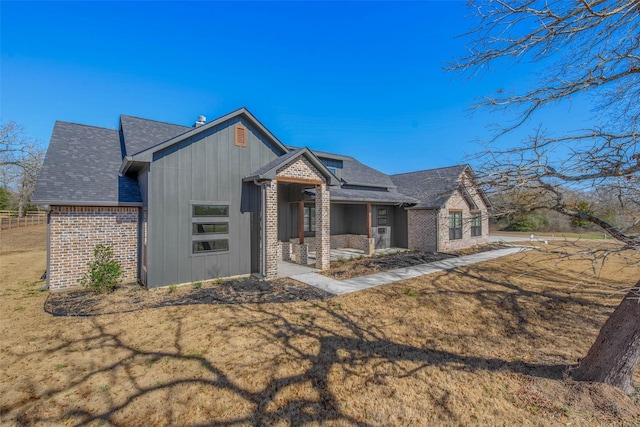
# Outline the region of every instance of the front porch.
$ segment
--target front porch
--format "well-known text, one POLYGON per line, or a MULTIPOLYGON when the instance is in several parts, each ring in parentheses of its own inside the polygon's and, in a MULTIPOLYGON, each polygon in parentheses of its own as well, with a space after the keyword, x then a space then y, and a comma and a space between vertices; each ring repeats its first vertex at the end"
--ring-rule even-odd
MULTIPOLYGON (((376 256, 402 252, 408 250, 405 248, 392 247, 390 248, 386 248, 376 249, 373 253, 373 255, 366 255, 363 250, 351 248, 343 248, 331 249, 330 254, 330 261, 336 261, 363 257, 376 256)), ((292 260, 290 261, 279 260, 278 265, 278 277, 282 278, 300 274, 315 272, 316 252, 314 251, 308 253, 307 264, 301 265, 292 260)))

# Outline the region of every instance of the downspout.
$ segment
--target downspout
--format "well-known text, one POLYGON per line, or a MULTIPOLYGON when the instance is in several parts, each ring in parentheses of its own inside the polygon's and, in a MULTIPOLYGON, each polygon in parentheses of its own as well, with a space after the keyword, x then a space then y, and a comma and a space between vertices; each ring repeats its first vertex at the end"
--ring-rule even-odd
POLYGON ((51 247, 50 240, 51 232, 50 234, 51 212, 51 208, 49 205, 47 215, 47 245, 46 264, 46 268, 45 273, 46 282, 44 286, 39 289, 45 291, 46 290, 50 289, 50 257, 51 247))

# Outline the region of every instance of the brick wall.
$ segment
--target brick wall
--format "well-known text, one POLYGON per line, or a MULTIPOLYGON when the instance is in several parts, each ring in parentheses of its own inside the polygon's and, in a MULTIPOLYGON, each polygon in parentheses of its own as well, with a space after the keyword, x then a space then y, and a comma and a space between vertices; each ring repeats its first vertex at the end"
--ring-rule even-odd
POLYGON ((115 258, 121 263, 124 271, 122 282, 133 282, 137 281, 138 259, 138 217, 139 207, 95 207, 51 206, 49 225, 49 256, 48 279, 50 290, 57 291, 80 287, 79 279, 86 273, 88 268, 87 264, 93 261, 93 255, 94 247, 99 244, 107 245, 113 248, 115 258))
POLYGON ((470 247, 474 245, 484 244, 487 242, 488 230, 488 217, 485 207, 477 193, 470 191, 469 192, 475 202, 481 210, 482 216, 482 236, 471 236, 471 209, 462 196, 457 190, 447 202, 444 209, 441 209, 439 213, 439 221, 440 225, 439 234, 439 251, 445 252, 458 250, 470 247), (449 210, 462 210, 462 239, 449 240, 449 210))
POLYGON ((438 250, 438 244, 437 237, 438 233, 437 224, 437 211, 433 210, 411 210, 407 210, 408 229, 408 247, 411 249, 433 252, 438 250))
MULTIPOLYGON (((341 234, 339 235, 330 235, 330 249, 346 248, 350 248, 362 250, 366 253, 369 249, 370 241, 375 239, 369 239, 366 235, 346 234, 341 234)), ((317 244, 316 241, 316 237, 312 236, 306 236, 304 239, 305 243, 308 243, 309 247, 315 249, 317 244)), ((299 240, 298 238, 291 238, 288 244, 298 244, 299 240)), ((283 255, 283 260, 284 259, 284 252, 283 255)), ((283 243, 284 248, 285 243, 283 243)))
POLYGON ((275 175, 278 176, 311 180, 320 180, 325 181, 323 175, 304 157, 297 157, 277 170, 275 175))
POLYGON ((465 174, 461 178, 461 182, 465 183, 465 187, 468 194, 473 200, 482 216, 482 235, 471 237, 471 214, 472 210, 460 191, 456 190, 441 210, 408 210, 408 248, 429 251, 440 251, 444 252, 462 249, 477 245, 486 243, 488 235, 488 220, 487 209, 480 195, 474 186, 472 177, 465 174), (450 210, 462 211, 462 239, 449 240, 449 214, 450 210))

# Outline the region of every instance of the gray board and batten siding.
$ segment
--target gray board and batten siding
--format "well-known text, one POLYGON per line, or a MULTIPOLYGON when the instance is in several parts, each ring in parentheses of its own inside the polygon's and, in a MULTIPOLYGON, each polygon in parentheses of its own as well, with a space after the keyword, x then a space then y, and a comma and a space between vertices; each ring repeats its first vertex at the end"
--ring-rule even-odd
POLYGON ((154 153, 148 174, 149 235, 148 248, 148 271, 147 284, 148 288, 205 280, 214 277, 225 277, 252 273, 258 266, 256 249, 259 245, 258 215, 260 199, 259 187, 252 183, 243 183, 243 178, 284 153, 281 149, 242 117, 235 117, 154 153), (194 253, 192 243, 200 238, 193 236, 192 228, 194 223, 193 205, 228 205, 228 218, 216 218, 216 222, 228 222, 228 233, 220 234, 215 238, 228 239, 227 251, 194 253), (235 145, 235 124, 246 126, 246 147, 235 145))

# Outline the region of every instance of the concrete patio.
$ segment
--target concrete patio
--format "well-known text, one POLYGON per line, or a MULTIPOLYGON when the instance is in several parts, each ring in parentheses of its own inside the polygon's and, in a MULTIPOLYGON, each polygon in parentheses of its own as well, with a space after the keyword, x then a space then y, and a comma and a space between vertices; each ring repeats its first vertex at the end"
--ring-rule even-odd
MULTIPOLYGON (((316 252, 310 252, 308 255, 308 261, 307 265, 301 265, 291 261, 279 261, 278 266, 278 277, 289 277, 296 275, 315 272, 316 252)), ((330 253, 330 262, 363 257, 367 257, 362 250, 347 248, 340 248, 336 249, 332 249, 330 253)), ((408 250, 404 248, 385 248, 375 250, 374 255, 383 255, 405 251, 408 250)))

